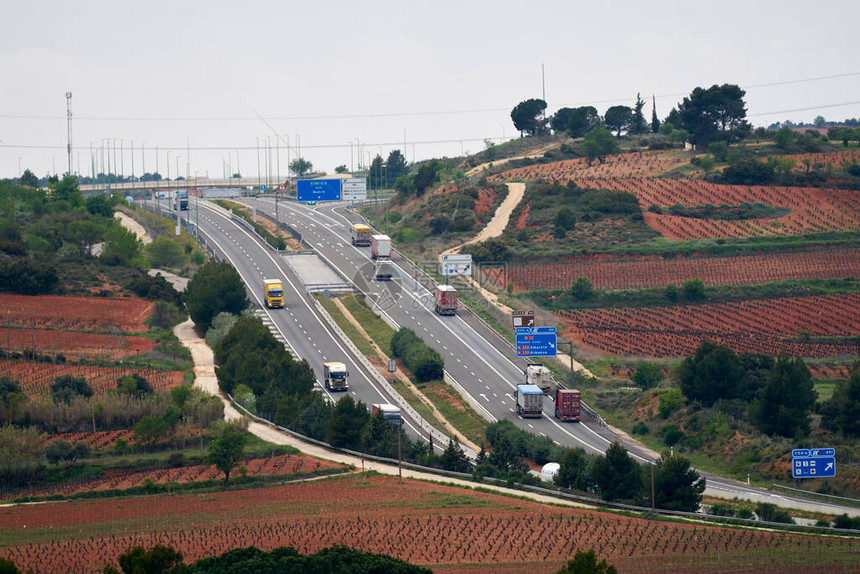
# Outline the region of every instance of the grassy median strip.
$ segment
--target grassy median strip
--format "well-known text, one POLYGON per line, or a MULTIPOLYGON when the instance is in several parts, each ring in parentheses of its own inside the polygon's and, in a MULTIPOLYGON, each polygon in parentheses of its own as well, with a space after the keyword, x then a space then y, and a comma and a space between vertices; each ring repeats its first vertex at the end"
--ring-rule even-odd
MULTIPOLYGON (((427 421, 435 421, 434 408, 455 428, 467 438, 478 445, 486 442, 485 433, 488 422, 479 415, 461 396, 442 380, 431 381, 424 383, 416 383, 413 375, 405 369, 403 371, 418 389, 420 394, 395 377, 392 385, 395 391, 399 394, 427 421)), ((331 301, 321 300, 336 323, 355 345, 372 362, 387 359, 391 354, 391 341, 395 333, 393 329, 371 310, 364 301, 353 295, 338 297, 338 301, 352 317, 347 317, 339 305, 331 301), (359 323, 367 336, 361 333, 350 318, 359 323), (369 336, 385 356, 380 355, 368 338, 369 336)), ((442 432, 449 434, 443 426, 442 432)), ((402 365, 398 361, 399 368, 403 369, 402 365)))

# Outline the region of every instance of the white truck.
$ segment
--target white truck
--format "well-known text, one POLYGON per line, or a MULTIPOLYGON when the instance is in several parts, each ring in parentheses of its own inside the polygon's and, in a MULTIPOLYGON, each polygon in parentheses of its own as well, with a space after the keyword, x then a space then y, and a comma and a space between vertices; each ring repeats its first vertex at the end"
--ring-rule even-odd
POLYGON ((388 235, 380 234, 373 234, 371 237, 371 258, 375 260, 384 259, 389 259, 391 256, 391 239, 388 235))
POLYGON ((324 385, 327 390, 332 391, 347 391, 349 387, 348 382, 348 378, 349 374, 346 365, 342 362, 327 362, 323 364, 324 370, 324 385))
POLYGON ((554 392, 556 384, 550 370, 545 366, 537 364, 528 364, 526 368, 526 383, 535 385, 541 388, 546 396, 554 392))
POLYGON ((376 262, 375 275, 376 280, 381 281, 385 281, 392 280, 394 272, 394 264, 389 260, 383 259, 376 262))
POLYGON ((542 389, 536 385, 522 384, 518 384, 516 387, 515 397, 516 401, 516 410, 518 415, 524 418, 542 418, 542 402, 544 394, 542 389))
POLYGON ((378 404, 372 404, 372 415, 376 415, 380 411, 385 419, 397 425, 401 424, 401 412, 400 408, 394 405, 385 403, 378 404))

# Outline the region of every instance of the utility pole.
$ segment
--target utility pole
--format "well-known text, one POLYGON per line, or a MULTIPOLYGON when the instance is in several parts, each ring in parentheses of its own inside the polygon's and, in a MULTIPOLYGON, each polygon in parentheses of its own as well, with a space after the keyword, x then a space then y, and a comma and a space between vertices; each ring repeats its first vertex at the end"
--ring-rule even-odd
POLYGON ((65 95, 67 102, 67 143, 68 165, 68 174, 72 175, 72 118, 71 103, 72 93, 68 90, 65 95))

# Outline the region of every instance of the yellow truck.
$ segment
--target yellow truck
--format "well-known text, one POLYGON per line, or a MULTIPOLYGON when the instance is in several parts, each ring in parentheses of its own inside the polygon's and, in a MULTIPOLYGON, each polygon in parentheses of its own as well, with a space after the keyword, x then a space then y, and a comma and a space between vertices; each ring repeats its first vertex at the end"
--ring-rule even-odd
POLYGON ((341 362, 326 362, 323 364, 324 370, 324 385, 327 390, 332 391, 347 391, 349 387, 348 382, 348 373, 346 365, 341 362))
POLYGON ((371 227, 365 224, 353 224, 351 231, 351 241, 353 246, 371 246, 371 241, 372 231, 371 227))
POLYGON ((267 308, 284 308, 284 292, 282 279, 263 279, 264 300, 267 308))

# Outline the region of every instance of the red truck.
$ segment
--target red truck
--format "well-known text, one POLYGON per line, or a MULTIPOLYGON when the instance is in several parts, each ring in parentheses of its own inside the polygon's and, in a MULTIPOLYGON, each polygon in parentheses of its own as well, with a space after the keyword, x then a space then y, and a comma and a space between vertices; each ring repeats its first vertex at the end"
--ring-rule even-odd
POLYGON ((453 315, 456 313, 457 305, 457 292, 455 288, 449 285, 437 285, 435 289, 435 312, 441 315, 453 315))
POLYGON ((580 391, 573 389, 565 389, 559 388, 556 390, 555 403, 555 417, 563 421, 568 421, 579 422, 581 413, 581 404, 580 391))

